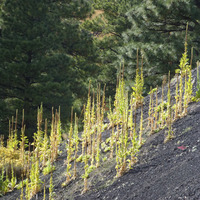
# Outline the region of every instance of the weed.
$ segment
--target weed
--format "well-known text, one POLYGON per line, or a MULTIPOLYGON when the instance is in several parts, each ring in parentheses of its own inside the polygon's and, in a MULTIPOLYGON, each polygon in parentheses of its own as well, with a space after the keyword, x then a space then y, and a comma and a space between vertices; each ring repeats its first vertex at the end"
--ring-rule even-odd
POLYGON ((71 116, 71 121, 69 133, 68 137, 67 150, 67 163, 66 178, 66 183, 69 183, 71 179, 71 173, 70 171, 71 167, 72 155, 74 150, 73 147, 73 137, 72 139, 73 133, 73 109, 72 107, 71 116))
POLYGON ((49 187, 49 200, 53 200, 53 191, 54 187, 53 182, 53 173, 51 172, 50 180, 49 187))
MULTIPOLYGON (((87 151, 87 150, 85 149, 85 155, 83 159, 85 166, 84 165, 85 172, 83 176, 82 177, 84 180, 84 188, 82 192, 82 194, 86 192, 88 189, 88 185, 87 180, 88 182, 89 170, 88 172, 89 168, 88 160, 87 151)), ((85 146, 86 149, 88 147, 85 146)))
POLYGON ((1 196, 5 195, 8 191, 9 189, 8 184, 9 186, 9 181, 7 173, 6 174, 6 178, 4 181, 4 169, 3 167, 2 172, 0 176, 0 196, 1 196))
POLYGON ((148 123, 151 128, 151 134, 155 133, 154 132, 154 127, 155 129, 154 123, 156 123, 155 118, 154 120, 155 116, 155 111, 157 115, 157 111, 156 108, 157 110, 156 106, 154 109, 154 101, 153 97, 155 92, 157 93, 157 88, 152 89, 152 87, 149 93, 150 97, 149 108, 149 113, 148 111, 149 115, 149 123, 148 123))
POLYGON ((136 109, 140 107, 142 104, 143 106, 143 97, 144 99, 143 94, 144 85, 143 72, 143 56, 142 58, 142 62, 141 71, 139 75, 139 66, 138 49, 137 51, 137 63, 136 74, 135 83, 133 87, 132 88, 133 90, 132 95, 134 107, 136 109))
POLYGON ((47 166, 43 168, 43 174, 46 175, 54 171, 55 169, 55 167, 49 160, 46 165, 47 166))
POLYGON ((74 140, 75 148, 74 163, 74 170, 73 179, 75 179, 77 175, 76 168, 76 163, 78 148, 79 143, 78 128, 78 119, 76 113, 75 114, 75 118, 74 133, 74 140))
POLYGON ((110 140, 110 159, 114 158, 113 157, 114 147, 114 140, 115 136, 114 129, 114 125, 113 123, 112 128, 110 140))
POLYGON ((175 108, 175 119, 174 117, 175 120, 178 119, 178 108, 179 96, 178 89, 179 91, 178 82, 178 76, 176 73, 176 80, 177 78, 176 85, 176 93, 175 97, 176 101, 175 108))
POLYGON ((42 163, 42 168, 44 168, 47 163, 48 166, 47 161, 49 164, 50 160, 48 160, 50 156, 49 140, 47 134, 47 119, 45 119, 45 131, 43 140, 41 144, 40 151, 40 160, 42 163))
POLYGON ((141 113, 140 122, 140 126, 139 139, 139 145, 141 146, 143 143, 142 135, 143 131, 143 105, 141 108, 141 113))
POLYGON ((43 200, 46 200, 46 188, 45 179, 44 181, 44 185, 43 196, 43 200))
POLYGON ((200 63, 198 60, 197 63, 197 87, 196 85, 197 89, 195 97, 194 96, 192 100, 195 101, 200 101, 200 78, 199 73, 200 63))
POLYGON ((15 175, 14 175, 13 162, 11 165, 12 169, 11 174, 12 175, 11 178, 10 184, 9 184, 12 191, 15 187, 17 182, 17 179, 15 175))
POLYGON ((169 71, 168 78, 168 95, 167 93, 168 101, 168 106, 167 111, 168 117, 167 121, 168 129, 168 133, 167 137, 166 137, 164 142, 166 143, 168 141, 173 138, 174 138, 174 137, 172 129, 172 108, 171 101, 170 86, 170 73, 169 71))

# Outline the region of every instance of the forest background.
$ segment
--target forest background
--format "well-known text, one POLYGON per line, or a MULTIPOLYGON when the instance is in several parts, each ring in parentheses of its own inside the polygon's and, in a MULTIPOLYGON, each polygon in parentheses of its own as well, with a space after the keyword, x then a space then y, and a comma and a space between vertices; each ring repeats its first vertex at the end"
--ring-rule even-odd
POLYGON ((200 53, 200 2, 196 0, 138 0, 62 0, 58 1, 52 0, 20 0, 16 1, 8 0, 0 0, 0 100, 0 135, 5 135, 5 140, 8 136, 9 121, 18 109, 18 119, 21 119, 23 108, 25 113, 26 134, 30 139, 37 128, 37 108, 43 103, 44 117, 51 120, 52 107, 57 110, 61 105, 61 120, 64 127, 70 120, 70 111, 72 106, 79 116, 87 99, 88 86, 91 81, 91 90, 95 92, 99 83, 103 89, 106 83, 106 96, 114 97, 118 75, 123 64, 124 74, 127 88, 131 91, 135 77, 137 48, 140 51, 139 57, 143 57, 144 71, 145 93, 149 92, 149 87, 159 85, 166 74, 170 71, 172 75, 179 66, 179 61, 184 51, 185 31, 188 22, 187 42, 189 51, 193 47, 193 68, 200 53))

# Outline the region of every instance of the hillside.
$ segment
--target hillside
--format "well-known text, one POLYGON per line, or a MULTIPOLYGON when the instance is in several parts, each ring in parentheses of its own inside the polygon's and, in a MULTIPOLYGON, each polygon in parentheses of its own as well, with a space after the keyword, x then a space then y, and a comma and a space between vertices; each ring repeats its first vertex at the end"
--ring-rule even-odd
MULTIPOLYGON (((89 190, 85 193, 81 194, 83 187, 83 180, 81 176, 84 170, 84 163, 78 163, 78 175, 76 179, 71 181, 64 189, 61 184, 66 180, 65 173, 66 175, 66 163, 67 156, 65 148, 65 141, 61 144, 60 149, 62 152, 55 163, 56 169, 53 173, 54 195, 54 199, 72 199, 81 200, 104 199, 139 199, 151 200, 154 199, 200 199, 200 177, 199 173, 200 153, 200 142, 199 135, 200 131, 199 127, 200 111, 200 102, 196 103, 190 103, 188 109, 188 114, 184 117, 175 121, 172 126, 175 138, 164 144, 164 140, 166 136, 166 128, 152 135, 149 135, 149 129, 145 127, 145 135, 146 141, 140 149, 138 156, 138 162, 134 165, 132 169, 119 178, 115 178, 116 174, 115 165, 115 158, 109 159, 108 153, 103 152, 103 149, 101 149, 103 156, 108 158, 103 162, 102 162, 100 167, 91 172, 88 181, 89 190)), ((1 198, 6 200, 19 199, 21 191, 16 189, 12 192, 7 194, 1 198)), ((147 119, 148 113, 149 96, 147 96, 144 101, 144 123, 147 119)), ((46 188, 46 198, 48 198, 48 192, 50 175, 41 176, 42 181, 45 182, 46 188)), ((195 94, 196 88, 196 70, 193 70, 193 91, 195 94)), ((175 84, 176 80, 172 78, 171 85, 171 92, 172 98, 175 93, 175 84)), ((104 140, 110 136, 111 129, 102 132, 102 139, 104 140)), ((43 199, 43 191, 36 195, 33 199, 43 199)), ((167 92, 167 86, 165 86, 164 91, 167 92)), ((161 94, 160 89, 157 95, 161 94)), ((109 123, 106 119, 104 123, 109 123)))
POLYGON ((173 125, 173 129, 175 134, 175 138, 163 145, 165 130, 163 130, 149 137, 145 144, 143 145, 139 154, 139 161, 132 170, 131 170, 122 177, 116 180, 111 186, 103 188, 100 190, 96 189, 83 196, 76 197, 75 199, 125 199, 144 200, 161 199, 159 200, 168 199, 200 199, 200 180, 199 169, 200 157, 199 153, 200 149, 200 141, 199 137, 200 131, 199 127, 200 111, 200 103, 195 103, 190 105, 188 115, 182 119, 176 121, 173 125))

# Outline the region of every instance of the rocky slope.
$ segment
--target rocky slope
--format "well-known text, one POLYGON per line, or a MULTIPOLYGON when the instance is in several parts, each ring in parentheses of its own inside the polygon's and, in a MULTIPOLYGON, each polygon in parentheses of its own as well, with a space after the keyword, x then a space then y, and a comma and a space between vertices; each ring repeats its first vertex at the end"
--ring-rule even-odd
MULTIPOLYGON (((117 179, 115 177, 116 173, 115 168, 115 159, 104 161, 101 166, 90 174, 89 183, 90 190, 84 194, 80 194, 83 189, 83 179, 80 177, 84 169, 84 165, 79 162, 79 175, 77 179, 73 181, 66 187, 62 188, 61 185, 65 181, 66 165, 64 164, 66 157, 65 143, 62 144, 60 148, 62 153, 55 164, 57 169, 53 172, 54 192, 54 199, 61 199, 65 200, 69 199, 82 200, 87 200, 106 199, 111 200, 118 199, 125 200, 129 199, 140 200, 144 200, 185 199, 190 200, 200 199, 200 121, 200 102, 196 103, 190 103, 187 116, 178 120, 173 123, 174 139, 166 143, 164 143, 167 128, 164 129, 150 136, 147 129, 145 133, 146 142, 141 148, 138 157, 138 161, 133 168, 121 177, 117 179)), ((20 195, 20 191, 16 190, 0 198, 7 200, 19 199, 20 195)), ((148 95, 145 99, 144 112, 144 119, 148 117, 148 106, 149 98, 148 95)), ((46 176, 42 176, 42 180, 46 182, 46 195, 48 200, 48 191, 50 174, 46 176)), ((171 80, 171 89, 172 99, 175 92, 175 85, 176 79, 171 80)), ((195 94, 196 78, 196 70, 193 71, 194 92, 195 94)), ((104 139, 110 136, 110 130, 106 130, 102 135, 104 139)), ((43 199, 43 192, 40 192, 34 199, 43 199)), ((167 87, 165 87, 165 94, 167 94, 167 87)), ((108 156, 105 152, 102 156, 108 156)), ((159 91, 159 96, 161 96, 161 91, 159 91)))

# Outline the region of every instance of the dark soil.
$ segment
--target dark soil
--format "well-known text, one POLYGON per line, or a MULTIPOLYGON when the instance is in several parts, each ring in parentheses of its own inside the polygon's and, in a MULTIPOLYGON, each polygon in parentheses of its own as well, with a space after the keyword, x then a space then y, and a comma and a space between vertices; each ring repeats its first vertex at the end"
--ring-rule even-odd
MULTIPOLYGON (((63 152, 59 157, 56 163, 56 169, 53 173, 54 189, 55 194, 54 199, 61 199, 65 200, 69 199, 82 200, 91 200, 102 199, 115 200, 119 199, 124 200, 160 200, 169 199, 176 200, 180 199, 195 200, 200 200, 200 116, 200 102, 196 103, 190 103, 187 116, 177 120, 173 124, 174 138, 166 143, 163 142, 166 136, 167 128, 164 129, 150 136, 147 128, 145 132, 147 140, 140 150, 138 157, 138 161, 133 168, 121 177, 116 179, 115 163, 115 159, 109 160, 102 162, 100 167, 91 173, 88 182, 90 188, 89 191, 81 195, 83 188, 83 180, 81 177, 85 166, 81 163, 79 165, 79 176, 66 187, 62 188, 61 185, 65 180, 66 166, 64 163, 66 159, 65 143, 63 143, 60 148, 63 152)), ((20 191, 16 190, 0 198, 2 199, 9 200, 20 199, 20 191)), ((148 114, 148 105, 149 97, 145 97, 144 118, 147 118, 148 114)), ((45 194, 48 198, 48 187, 50 175, 41 178, 45 181, 47 189, 45 194)), ((175 79, 171 81, 172 98, 175 92, 175 79)), ((110 136, 110 129, 102 133, 103 140, 104 139, 110 136)), ((40 192, 34 199, 43 199, 43 192, 40 192)), ((193 74, 194 86, 196 86, 196 79, 195 75, 196 71, 194 69, 193 74)), ((104 153, 102 157, 109 157, 109 153, 104 153)), ((165 94, 167 94, 167 87, 165 87, 165 94)), ((161 90, 158 94, 161 95, 161 90)))
POLYGON ((90 199, 129 199, 140 200, 183 199, 200 200, 200 172, 199 174, 200 166, 200 103, 191 105, 188 115, 184 118, 176 121, 173 125, 173 129, 175 134, 175 138, 163 145, 165 134, 165 129, 149 137, 145 144, 142 146, 139 157, 139 162, 127 173, 125 175, 118 179, 111 185, 98 191, 91 191, 84 195, 74 198, 83 200, 90 199))

